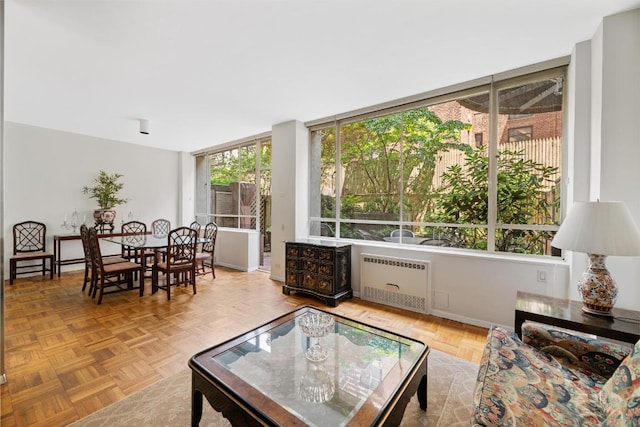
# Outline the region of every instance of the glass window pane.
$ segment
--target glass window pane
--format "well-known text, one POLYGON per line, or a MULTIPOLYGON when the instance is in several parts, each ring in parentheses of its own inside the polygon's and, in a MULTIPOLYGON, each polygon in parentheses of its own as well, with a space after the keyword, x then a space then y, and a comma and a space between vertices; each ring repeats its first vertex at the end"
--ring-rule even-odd
POLYGON ((211 212, 219 226, 252 229, 257 228, 256 159, 255 144, 239 147, 212 154, 211 159, 211 212))
POLYGON ((553 256, 561 256, 560 250, 551 247, 551 242, 556 232, 554 231, 529 230, 513 229, 503 229, 496 229, 496 251, 503 252, 553 256))
POLYGON ((374 241, 385 242, 385 237, 389 236, 393 226, 378 224, 359 223, 341 222, 340 227, 340 237, 343 238, 374 241))
POLYGON ((341 163, 343 178, 341 197, 341 217, 351 219, 388 220, 400 221, 401 167, 401 138, 403 126, 403 113, 398 113, 348 124, 341 127, 341 163))
POLYGON ((272 154, 272 147, 271 140, 261 142, 260 171, 260 204, 261 208, 260 217, 260 231, 264 241, 263 247, 265 252, 270 252, 271 215, 271 203, 272 199, 271 190, 271 182, 272 172, 271 168, 272 154))
MULTIPOLYGON (((321 130, 313 131, 311 135, 310 158, 310 216, 314 218, 336 218, 336 148, 335 127, 330 127, 321 130)), ((318 236, 327 231, 322 229, 319 221, 312 221, 310 225, 310 235, 318 236)), ((335 222, 332 229, 335 233, 335 222)))
MULTIPOLYGON (((434 130, 429 134, 430 138, 424 145, 423 151, 429 150, 419 179, 429 178, 417 191, 408 190, 409 194, 415 192, 419 198, 429 193, 429 200, 420 206, 424 210, 415 219, 427 222, 462 224, 487 224, 489 203, 488 194, 488 146, 481 141, 489 141, 489 116, 488 111, 489 93, 477 95, 431 106, 429 108, 433 115, 432 121, 434 130)), ((478 248, 478 237, 476 232, 465 233, 462 228, 456 237, 456 247, 478 248)), ((458 229, 452 228, 452 232, 458 229)))
POLYGON ((311 221, 311 230, 321 230, 315 234, 310 234, 314 236, 331 237, 336 237, 336 222, 316 221, 311 221))
POLYGON ((483 227, 466 227, 426 226, 418 234, 425 239, 420 242, 421 245, 429 246, 448 247, 470 249, 487 250, 487 228, 483 227))
MULTIPOLYGON (((499 110, 498 123, 498 175, 497 224, 532 224, 543 225, 558 224, 560 217, 560 202, 562 115, 562 101, 563 79, 559 76, 503 89, 498 92, 498 106, 499 110)), ((505 245, 514 247, 514 251, 522 250, 527 251, 526 246, 516 250, 516 240, 505 245)), ((505 235, 496 235, 496 239, 500 240, 505 235)))

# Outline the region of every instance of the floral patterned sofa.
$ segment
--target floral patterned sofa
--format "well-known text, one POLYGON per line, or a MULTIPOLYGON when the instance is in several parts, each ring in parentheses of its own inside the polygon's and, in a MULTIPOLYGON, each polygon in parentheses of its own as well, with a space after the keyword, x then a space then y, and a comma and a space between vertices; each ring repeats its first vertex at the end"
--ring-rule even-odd
POLYGON ((588 338, 527 321, 523 327, 523 342, 513 333, 494 326, 489 332, 480 367, 474 393, 474 410, 472 426, 618 426, 623 427, 640 426, 640 340, 632 348, 600 340, 588 338))

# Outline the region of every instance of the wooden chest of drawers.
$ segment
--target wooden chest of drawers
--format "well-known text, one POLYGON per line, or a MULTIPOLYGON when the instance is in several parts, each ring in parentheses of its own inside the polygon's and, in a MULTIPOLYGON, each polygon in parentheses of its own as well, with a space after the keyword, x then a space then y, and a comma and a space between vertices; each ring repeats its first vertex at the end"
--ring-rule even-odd
POLYGON ((306 241, 292 241, 286 242, 286 254, 285 283, 283 287, 283 293, 289 295, 291 291, 303 292, 315 296, 331 306, 336 306, 339 300, 343 298, 351 298, 353 293, 351 286, 351 244, 329 241, 323 242, 306 241))

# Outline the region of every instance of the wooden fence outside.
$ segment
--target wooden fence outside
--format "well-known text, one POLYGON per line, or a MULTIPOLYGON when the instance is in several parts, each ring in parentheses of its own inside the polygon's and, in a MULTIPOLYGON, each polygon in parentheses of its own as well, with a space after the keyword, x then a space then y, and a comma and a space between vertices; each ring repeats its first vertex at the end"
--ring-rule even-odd
MULTIPOLYGON (((498 152, 507 151, 517 152, 521 151, 524 153, 523 160, 532 160, 537 163, 550 167, 556 167, 557 171, 552 177, 552 181, 545 183, 546 190, 551 190, 559 180, 561 175, 561 138, 558 137, 554 138, 549 138, 512 142, 500 144, 498 148, 498 152)), ((438 189, 442 184, 441 174, 446 171, 450 166, 456 165, 465 166, 465 157, 464 152, 455 149, 444 153, 439 154, 436 161, 435 172, 432 184, 433 188, 438 189)), ((485 145, 485 153, 487 148, 485 145)))

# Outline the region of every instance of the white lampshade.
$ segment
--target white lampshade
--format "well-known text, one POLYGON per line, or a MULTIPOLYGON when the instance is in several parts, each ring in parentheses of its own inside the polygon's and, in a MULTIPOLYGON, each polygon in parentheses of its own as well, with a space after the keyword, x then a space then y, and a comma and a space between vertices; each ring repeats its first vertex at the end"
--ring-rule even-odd
POLYGON ((576 202, 561 225, 553 240, 551 245, 557 248, 564 249, 592 254, 622 256, 640 256, 640 232, 624 202, 597 202, 576 202))

